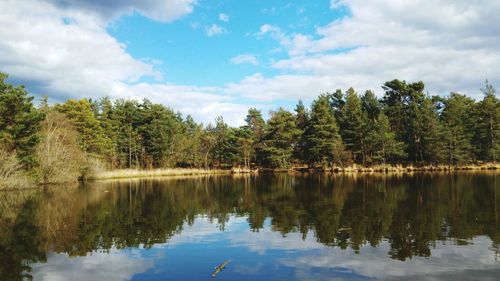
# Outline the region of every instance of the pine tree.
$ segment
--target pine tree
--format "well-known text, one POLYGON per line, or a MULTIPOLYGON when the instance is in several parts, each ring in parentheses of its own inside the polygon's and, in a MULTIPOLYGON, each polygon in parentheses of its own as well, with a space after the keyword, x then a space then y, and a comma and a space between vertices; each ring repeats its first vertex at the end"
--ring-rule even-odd
POLYGON ((95 112, 92 108, 92 103, 86 99, 76 100, 70 99, 62 104, 56 104, 54 108, 57 111, 65 114, 74 124, 78 132, 78 141, 81 149, 87 153, 95 156, 108 154, 112 154, 113 145, 111 141, 105 133, 98 119, 94 114, 95 112))
POLYGON ((261 111, 254 108, 250 108, 247 115, 245 120, 246 124, 244 128, 250 131, 251 135, 252 143, 250 153, 250 161, 258 165, 262 165, 262 138, 264 134, 265 128, 265 120, 263 119, 261 111))
POLYGON ((341 118, 342 122, 340 125, 340 132, 345 145, 346 149, 350 150, 353 155, 353 158, 358 162, 364 164, 366 163, 367 153, 366 139, 367 135, 367 124, 368 118, 366 112, 364 112, 361 100, 353 88, 349 88, 345 96, 345 103, 341 110, 341 118))
POLYGON ((0 73, 0 148, 11 152, 15 152, 21 163, 27 168, 35 167, 36 161, 34 154, 34 150, 39 140, 39 134, 41 127, 41 122, 44 117, 43 113, 37 110, 32 103, 33 97, 28 96, 27 92, 23 86, 15 87, 5 82, 8 76, 4 73, 0 73))
POLYGON ((308 117, 308 113, 301 99, 296 106, 295 111, 295 122, 298 130, 300 130, 300 135, 296 146, 294 152, 294 158, 303 163, 306 162, 306 141, 304 132, 305 132, 309 122, 308 117))
POLYGON ((500 103, 495 94, 495 90, 487 80, 485 87, 482 91, 484 95, 483 99, 476 106, 476 118, 477 122, 476 127, 476 133, 475 140, 478 145, 477 151, 481 159, 488 161, 496 162, 500 149, 500 145, 497 140, 500 133, 500 103))
POLYGON ((272 167, 284 168, 290 166, 294 149, 301 131, 296 128, 295 118, 292 113, 280 107, 277 111, 271 113, 271 116, 267 124, 265 134, 263 138, 263 152, 266 162, 272 167))
POLYGON ((473 122, 470 118, 472 117, 473 113, 474 100, 458 93, 451 93, 449 97, 444 100, 444 108, 441 114, 441 118, 443 125, 443 133, 445 142, 446 156, 448 164, 453 165, 461 164, 474 159, 474 154, 472 146, 472 139, 473 135, 470 129, 473 122))
POLYGON ((119 99, 115 101, 114 108, 113 119, 117 122, 118 128, 116 146, 118 157, 120 167, 126 167, 130 168, 140 166, 139 159, 142 148, 142 138, 138 130, 141 123, 140 105, 137 101, 131 100, 119 99))
POLYGON ((403 142, 397 140, 395 133, 391 132, 390 123, 388 117, 383 113, 379 113, 378 117, 375 121, 373 125, 373 130, 369 133, 368 137, 368 141, 370 149, 373 153, 374 160, 378 161, 383 164, 387 162, 397 163, 403 159, 407 156, 404 150, 405 146, 403 142))
POLYGON ((333 166, 333 163, 337 161, 342 165, 343 147, 337 124, 330 105, 328 95, 321 95, 312 103, 311 108, 309 124, 305 132, 307 145, 308 162, 310 166, 317 164, 333 166))

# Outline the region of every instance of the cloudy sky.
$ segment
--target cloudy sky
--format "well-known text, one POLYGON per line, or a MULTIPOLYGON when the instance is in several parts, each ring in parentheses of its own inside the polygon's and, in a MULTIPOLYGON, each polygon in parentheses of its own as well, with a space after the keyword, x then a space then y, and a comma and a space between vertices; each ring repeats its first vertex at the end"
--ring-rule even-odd
POLYGON ((425 81, 428 93, 445 95, 451 91, 458 91, 478 99, 486 78, 496 87, 500 82, 500 0, 469 1, 465 0, 407 0, 319 0, 315 1, 241 0, 210 1, 206 0, 0 0, 0 71, 10 74, 9 82, 26 85, 29 91, 38 96, 47 94, 53 102, 82 97, 147 98, 194 116, 198 121, 207 122, 220 114, 232 125, 241 123, 248 108, 252 106, 267 111, 280 105, 291 109, 299 98, 308 102, 321 93, 351 86, 361 92, 371 88, 381 95, 381 83, 394 78, 425 81))

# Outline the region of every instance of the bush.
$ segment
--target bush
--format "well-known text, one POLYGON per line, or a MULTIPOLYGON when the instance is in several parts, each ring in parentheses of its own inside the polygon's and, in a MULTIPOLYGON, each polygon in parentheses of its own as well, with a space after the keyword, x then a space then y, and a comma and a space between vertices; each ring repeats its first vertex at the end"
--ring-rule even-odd
POLYGON ((23 165, 19 161, 15 153, 14 152, 10 152, 0 147, 0 189, 19 189, 26 188, 34 186, 33 185, 25 171, 23 169, 23 165))
POLYGON ((37 174, 40 182, 44 184, 53 183, 60 183, 77 181, 81 174, 81 167, 84 167, 86 163, 86 157, 79 147, 77 141, 78 134, 74 126, 64 114, 51 110, 46 113, 46 117, 42 124, 41 140, 36 149, 36 153, 38 160, 37 174))

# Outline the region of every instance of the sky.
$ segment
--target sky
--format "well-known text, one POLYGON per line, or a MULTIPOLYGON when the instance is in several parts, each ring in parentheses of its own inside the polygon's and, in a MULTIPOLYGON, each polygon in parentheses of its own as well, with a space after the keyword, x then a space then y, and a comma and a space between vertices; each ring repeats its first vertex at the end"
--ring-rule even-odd
POLYGON ((122 0, 0 0, 0 71, 9 74, 9 83, 22 84, 36 97, 48 95, 51 102, 62 102, 68 99, 111 97, 140 99, 147 98, 194 117, 197 121, 207 123, 220 115, 231 125, 241 125, 249 107, 256 107, 265 113, 280 106, 291 110, 300 98, 307 104, 320 94, 353 86, 359 94, 371 88, 381 97, 383 83, 396 78, 408 81, 423 81, 429 94, 447 95, 451 92, 459 92, 478 99, 486 79, 496 87, 500 81, 500 0, 471 1, 467 0, 317 0, 289 1, 267 0, 122 0))

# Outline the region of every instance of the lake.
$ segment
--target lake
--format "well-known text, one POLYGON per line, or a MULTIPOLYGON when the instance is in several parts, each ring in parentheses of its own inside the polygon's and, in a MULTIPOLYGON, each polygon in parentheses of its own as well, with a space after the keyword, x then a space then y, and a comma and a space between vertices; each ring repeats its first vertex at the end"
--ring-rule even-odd
POLYGON ((46 188, 42 191, 0 192, 0 280, 189 280, 460 280, 500 280, 500 174, 484 173, 424 174, 409 175, 292 175, 284 174, 232 177, 228 176, 90 182, 86 184, 46 188), (213 277, 214 268, 226 261, 225 267, 213 277))

